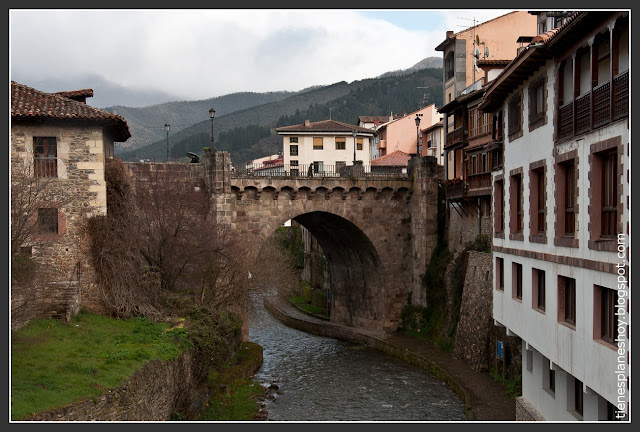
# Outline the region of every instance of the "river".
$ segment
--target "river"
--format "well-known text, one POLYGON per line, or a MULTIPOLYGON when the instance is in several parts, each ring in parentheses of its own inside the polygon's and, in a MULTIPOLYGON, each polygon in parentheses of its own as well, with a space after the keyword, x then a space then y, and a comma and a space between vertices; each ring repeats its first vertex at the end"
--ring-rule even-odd
POLYGON ((286 326, 272 316, 264 307, 260 298, 254 298, 249 328, 249 340, 263 346, 263 363, 252 379, 266 388, 272 386, 272 390, 265 402, 269 421, 461 421, 466 420, 464 404, 460 397, 432 374, 420 368, 377 350, 347 342, 308 333, 286 326))

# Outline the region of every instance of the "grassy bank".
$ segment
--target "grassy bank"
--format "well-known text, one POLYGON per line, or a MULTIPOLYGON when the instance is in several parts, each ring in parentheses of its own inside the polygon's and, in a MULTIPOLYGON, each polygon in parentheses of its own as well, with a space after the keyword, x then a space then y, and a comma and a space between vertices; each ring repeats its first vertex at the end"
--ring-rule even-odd
POLYGON ((143 318, 120 320, 92 314, 81 313, 66 323, 56 320, 33 320, 26 326, 11 333, 11 420, 21 420, 34 413, 49 410, 103 394, 106 390, 120 386, 138 369, 152 359, 168 360, 175 358, 190 345, 184 329, 176 328, 169 331, 169 325, 165 323, 155 323, 143 318))
POLYGON ((200 421, 232 421, 255 420, 259 410, 258 405, 259 400, 264 396, 265 390, 260 384, 253 382, 250 378, 262 362, 262 346, 251 342, 243 342, 242 346, 234 358, 223 366, 219 372, 215 371, 211 372, 209 379, 211 397, 204 411, 198 419, 200 421))

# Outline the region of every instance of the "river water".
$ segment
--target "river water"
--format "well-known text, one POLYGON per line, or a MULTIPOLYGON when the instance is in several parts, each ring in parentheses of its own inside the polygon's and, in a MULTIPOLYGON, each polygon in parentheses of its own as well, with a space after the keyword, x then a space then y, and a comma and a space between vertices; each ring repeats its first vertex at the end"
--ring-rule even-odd
POLYGON ((459 396, 429 372, 379 351, 347 342, 303 332, 286 326, 272 316, 262 305, 262 298, 254 298, 249 330, 249 340, 263 346, 263 363, 252 379, 266 388, 272 388, 265 402, 269 420, 278 421, 461 421, 466 420, 464 404, 459 396))

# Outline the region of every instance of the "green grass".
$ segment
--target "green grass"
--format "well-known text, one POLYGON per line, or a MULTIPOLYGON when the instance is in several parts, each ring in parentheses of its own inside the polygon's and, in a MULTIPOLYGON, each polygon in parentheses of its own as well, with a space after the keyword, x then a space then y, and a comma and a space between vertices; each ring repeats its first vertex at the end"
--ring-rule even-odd
POLYGON ((264 388, 259 384, 254 382, 249 378, 244 378, 233 381, 230 386, 228 394, 221 393, 217 394, 211 398, 207 407, 203 412, 199 419, 202 421, 241 421, 254 420, 254 417, 257 412, 257 398, 264 395, 264 388))
POLYGON ((103 394, 106 390, 120 386, 138 369, 152 359, 168 360, 177 357, 181 351, 189 346, 185 331, 181 329, 168 330, 169 324, 151 322, 142 318, 120 320, 92 314, 80 313, 66 323, 56 320, 34 320, 24 327, 11 333, 11 420, 21 420, 34 413, 53 409, 103 394))
POLYGON ((293 296, 289 298, 292 303, 301 309, 311 314, 326 315, 325 310, 321 308, 308 303, 303 297, 299 296, 293 296))
POLYGON ((200 421, 234 421, 253 420, 258 411, 257 400, 264 395, 264 388, 247 377, 239 378, 240 371, 249 368, 254 369, 258 367, 262 354, 262 346, 251 342, 243 342, 241 348, 234 357, 219 371, 212 371, 209 376, 210 385, 228 384, 228 392, 214 394, 210 399, 207 406, 198 419, 200 421))

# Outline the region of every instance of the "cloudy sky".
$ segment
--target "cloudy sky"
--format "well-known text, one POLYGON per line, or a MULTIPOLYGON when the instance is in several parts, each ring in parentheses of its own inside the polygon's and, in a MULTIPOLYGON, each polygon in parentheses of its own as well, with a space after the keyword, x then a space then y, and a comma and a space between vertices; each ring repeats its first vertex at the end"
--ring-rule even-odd
POLYGON ((125 87, 163 91, 188 100, 199 100, 241 91, 267 92, 284 90, 295 91, 311 86, 376 77, 384 72, 408 68, 426 57, 443 55, 433 49, 444 40, 447 30, 459 31, 509 12, 496 9, 462 10, 407 9, 403 10, 327 9, 157 9, 98 10, 94 9, 10 9, 10 76, 30 80, 56 79, 93 74, 125 87))

